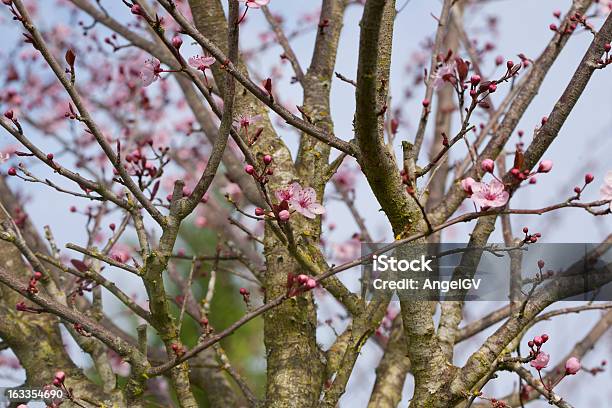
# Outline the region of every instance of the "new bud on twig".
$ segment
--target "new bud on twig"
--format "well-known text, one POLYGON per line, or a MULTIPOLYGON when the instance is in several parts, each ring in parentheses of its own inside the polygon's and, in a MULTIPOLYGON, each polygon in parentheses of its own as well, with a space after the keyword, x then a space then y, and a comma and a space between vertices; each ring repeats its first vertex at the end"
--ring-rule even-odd
POLYGON ((486 172, 491 173, 494 171, 495 164, 493 160, 489 159, 486 159, 482 161, 481 166, 482 170, 486 172))
POLYGON ((553 164, 554 163, 550 160, 544 160, 539 164, 538 168, 538 172, 541 173, 547 173, 551 171, 553 164))
POLYGON ((172 44, 176 49, 180 49, 181 45, 182 47, 183 42, 182 38, 179 36, 177 35, 172 38, 172 44))

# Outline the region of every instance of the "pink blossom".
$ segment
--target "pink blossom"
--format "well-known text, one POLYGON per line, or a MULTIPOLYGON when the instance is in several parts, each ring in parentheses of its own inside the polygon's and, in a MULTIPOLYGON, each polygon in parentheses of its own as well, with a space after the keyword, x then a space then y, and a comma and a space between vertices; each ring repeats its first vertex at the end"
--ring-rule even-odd
POLYGON ((297 185, 294 191, 293 197, 289 201, 290 208, 296 211, 306 217, 312 219, 314 219, 316 215, 325 213, 325 208, 320 204, 316 203, 316 193, 313 188, 309 187, 302 189, 298 183, 294 183, 293 186, 297 185))
POLYGON ((302 188, 300 184, 295 182, 289 186, 276 191, 275 194, 276 198, 280 201, 287 201, 291 210, 294 210, 308 218, 314 219, 316 215, 325 213, 324 207, 316 202, 316 192, 312 187, 302 188))
POLYGON ((605 200, 610 201, 611 209, 612 207, 612 170, 608 171, 604 179, 604 184, 601 186, 600 191, 602 200, 605 200))
POLYGON ((501 207, 505 205, 509 198, 509 193, 505 189, 504 184, 495 179, 489 184, 482 182, 475 182, 471 184, 472 195, 471 197, 473 201, 483 209, 501 207))
POLYGON ((188 59, 189 65, 199 70, 203 71, 209 68, 210 68, 210 66, 214 64, 215 60, 215 58, 211 56, 205 57, 207 56, 203 56, 198 55, 191 57, 188 59))
POLYGON ((238 1, 243 2, 245 3, 247 7, 252 8, 259 8, 265 6, 269 4, 270 0, 240 0, 238 1))
POLYGON ((244 115, 241 115, 233 122, 235 126, 243 128, 247 128, 251 125, 257 122, 261 119, 261 115, 257 115, 253 116, 246 114, 242 114, 244 115))
POLYGON ((530 365, 539 371, 547 367, 550 358, 549 354, 546 353, 541 351, 542 352, 539 352, 535 359, 530 362, 530 365))
POLYGON ((0 152, 0 164, 4 164, 5 163, 10 159, 10 155, 7 153, 0 152))
POLYGON ((301 189, 301 187, 298 183, 294 183, 289 186, 276 191, 275 193, 275 197, 280 201, 287 201, 289 202, 294 197, 295 191, 301 189))
POLYGON ((357 235, 342 243, 334 243, 332 246, 333 255, 336 260, 343 263, 353 260, 360 255, 361 243, 357 235))
POLYGON ((454 60, 444 64, 436 70, 432 77, 434 89, 438 89, 442 87, 445 83, 449 81, 450 78, 455 76, 455 72, 456 64, 454 60))
POLYGON ((345 166, 340 169, 333 177, 337 188, 343 191, 351 190, 355 187, 356 179, 356 173, 354 169, 345 166))
POLYGON ((575 357, 571 357, 566 361, 565 366, 565 371, 567 375, 573 375, 577 373, 581 368, 581 364, 579 359, 575 357))
POLYGON ((161 64, 159 60, 155 58, 153 58, 145 61, 144 65, 140 72, 140 79, 143 87, 147 87, 160 78, 160 74, 162 71, 160 64, 161 64))
POLYGON ((117 243, 113 248, 110 254, 112 258, 118 262, 125 263, 131 258, 130 251, 131 253, 131 248, 128 246, 123 244, 117 243))

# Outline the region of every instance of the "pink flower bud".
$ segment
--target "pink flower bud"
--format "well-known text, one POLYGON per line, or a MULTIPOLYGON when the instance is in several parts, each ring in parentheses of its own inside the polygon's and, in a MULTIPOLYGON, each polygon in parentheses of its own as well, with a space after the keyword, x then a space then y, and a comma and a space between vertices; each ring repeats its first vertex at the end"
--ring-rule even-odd
POLYGON ((529 230, 528 227, 524 227, 523 229, 523 233, 527 234, 529 230))
POLYGON ((36 280, 40 280, 43 276, 41 272, 34 272, 33 277, 36 280))
POLYGON ((254 170, 255 170, 253 166, 249 164, 247 164, 244 168, 245 172, 250 175, 254 174, 254 170))
POLYGON ((131 13, 135 15, 141 15, 143 14, 143 10, 140 5, 136 4, 134 4, 131 8, 131 13))
POLYGON ((4 115, 7 119, 12 120, 14 118, 14 114, 13 110, 9 110, 5 112, 4 115))
POLYGON ((579 359, 575 357, 571 357, 566 361, 565 365, 565 369, 566 375, 575 375, 581 368, 581 364, 579 359))
POLYGON ((172 41, 173 48, 174 46, 177 50, 178 49, 182 46, 183 42, 182 38, 179 36, 177 35, 173 37, 171 43, 172 41))
POLYGON ((549 340, 549 336, 546 334, 542 334, 541 336, 543 343, 545 343, 549 340))
POLYGON ((552 31, 557 31, 558 29, 557 25, 553 23, 549 25, 549 29, 552 31))
POLYGON ((305 284, 309 279, 309 277, 308 276, 304 274, 299 274, 297 278, 298 283, 303 284, 305 284))
POLYGON ((509 60, 508 60, 506 64, 507 68, 510 69, 514 66, 514 65, 513 61, 509 60))
POLYGON ((546 173, 550 172, 553 166, 553 162, 550 160, 544 160, 539 164, 538 171, 540 173, 546 173))
POLYGON ((489 83, 488 89, 490 93, 494 93, 495 92, 497 88, 497 84, 493 83, 491 83, 490 85, 489 83))
POLYGON ((65 378, 65 373, 63 371, 59 371, 55 373, 55 377, 54 378, 58 380, 60 382, 64 382, 65 378))
POLYGON ((263 208, 257 207, 255 210, 255 215, 259 216, 263 216, 265 214, 265 210, 263 208))
POLYGON ((536 346, 541 346, 543 343, 542 338, 539 336, 535 336, 537 337, 534 337, 533 341, 536 346))
POLYGON ((575 186, 573 191, 577 194, 579 194, 583 191, 582 190, 579 186, 575 186))
POLYGON ((270 155, 265 155, 263 158, 264 163, 267 165, 271 164, 273 160, 272 156, 270 155))
POLYGON ((239 293, 243 296, 249 295, 249 290, 245 288, 240 288, 239 291, 239 293))
POLYGON ((491 159, 486 159, 482 161, 481 166, 482 170, 489 173, 492 173, 494 169, 495 165, 494 161, 491 159))
POLYGON ((310 289, 314 289, 315 288, 317 284, 315 280, 311 278, 309 278, 306 283, 306 287, 310 289))
POLYGON ((481 79, 480 75, 473 75, 470 79, 471 84, 474 85, 478 85, 476 84, 480 83, 481 79))
POLYGON ((545 264, 546 263, 542 260, 538 260, 537 264, 538 264, 539 269, 540 269, 544 268, 545 264))
POLYGON ((605 44, 605 50, 606 52, 610 52, 611 48, 612 50, 612 45, 610 43, 606 43, 608 44, 605 44))
POLYGON ((557 18, 560 18, 561 16, 561 12, 560 10, 556 10, 553 12, 553 16, 557 18))
POLYGON ((464 191, 469 195, 470 195, 473 193, 472 188, 472 186, 475 182, 474 178, 468 177, 467 178, 462 180, 461 182, 461 186, 464 191))
POLYGON ((17 174, 16 168, 12 167, 11 166, 8 170, 8 175, 12 176, 16 176, 17 174))
POLYGON ((290 218, 290 214, 289 211, 285 210, 283 210, 278 213, 278 216, 281 221, 286 221, 290 218))
POLYGON ((585 176, 585 184, 587 184, 591 183, 594 179, 594 175, 590 173, 587 173, 585 176))
POLYGON ((430 104, 430 100, 428 99, 424 99, 422 102, 423 107, 425 107, 425 108, 429 107, 430 104))
POLYGON ((497 56, 495 60, 495 64, 499 66, 499 65, 503 64, 504 60, 504 57, 500 55, 498 56, 497 56))

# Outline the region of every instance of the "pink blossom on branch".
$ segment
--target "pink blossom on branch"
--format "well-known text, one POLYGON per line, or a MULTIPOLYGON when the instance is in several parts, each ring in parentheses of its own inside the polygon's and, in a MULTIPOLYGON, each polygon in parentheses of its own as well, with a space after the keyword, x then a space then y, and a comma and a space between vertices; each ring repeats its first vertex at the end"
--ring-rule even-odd
POLYGON ((300 184, 295 182, 289 186, 276 191, 275 194, 276 198, 281 202, 286 201, 288 204, 290 209, 299 213, 308 218, 314 219, 317 215, 325 213, 325 208, 320 204, 316 202, 316 192, 312 187, 302 188, 300 184))
POLYGON ((485 182, 470 182, 465 180, 465 184, 462 180, 462 185, 464 189, 469 188, 472 193, 471 197, 475 204, 481 207, 482 209, 502 207, 506 204, 509 198, 509 193, 505 189, 504 184, 495 179, 488 184, 485 182))
POLYGON ((206 57, 207 56, 195 55, 197 56, 190 57, 188 60, 189 65, 199 70, 204 71, 212 66, 215 62, 216 61, 214 57, 210 56, 206 57))
POLYGON ((308 218, 313 219, 318 215, 325 213, 324 207, 316 202, 316 193, 313 188, 309 187, 302 189, 300 185, 296 183, 297 187, 292 198, 289 202, 290 208, 308 218))
POLYGON ((530 365, 539 371, 547 367, 548 363, 549 363, 550 357, 547 353, 540 351, 537 355, 535 359, 530 362, 530 365))
POLYGON ((144 65, 140 72, 140 77, 143 87, 147 87, 160 78, 160 73, 163 72, 160 61, 156 58, 152 58, 145 61, 144 65))
POLYGON ((453 78, 455 75, 456 63, 454 60, 450 62, 445 63, 436 70, 432 77, 432 85, 435 90, 440 89, 446 82, 450 82, 450 78, 453 78))

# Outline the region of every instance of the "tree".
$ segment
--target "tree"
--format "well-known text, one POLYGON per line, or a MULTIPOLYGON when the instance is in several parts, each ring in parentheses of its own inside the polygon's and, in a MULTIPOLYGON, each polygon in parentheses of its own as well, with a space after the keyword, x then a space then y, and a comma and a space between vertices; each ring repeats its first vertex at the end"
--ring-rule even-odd
POLYGON ((612 173, 602 181, 600 200, 582 200, 596 178, 589 172, 569 196, 540 208, 517 209, 509 205, 517 192, 553 170, 553 163, 545 156, 591 79, 611 63, 612 18, 591 0, 574 0, 567 13, 555 12, 549 42, 535 60, 520 53, 520 62, 497 58, 495 74, 484 74, 489 48, 479 49, 462 22, 464 13, 475 11, 481 1, 443 0, 434 38, 426 47, 427 59, 410 65, 419 90, 425 94, 414 131, 409 131, 399 102, 391 101, 392 42, 397 15, 405 8, 392 0, 322 0, 320 13, 289 33, 268 0, 228 0, 226 9, 220 0, 126 0, 108 10, 102 1, 62 0, 52 17, 39 1, 3 0, 11 28, 24 36, 4 58, 3 128, 19 145, 2 152, 8 175, 1 179, 0 348, 10 349, 26 372, 25 387, 64 391, 65 399, 47 402, 51 406, 195 406, 337 407, 367 341, 383 349, 368 407, 397 407, 407 375, 414 377, 410 407, 519 406, 540 398, 560 407, 570 406, 554 387, 579 372, 598 373, 604 366, 586 370, 579 360, 603 337, 612 322, 611 303, 592 302, 544 311, 555 302, 602 288, 612 280, 608 264, 601 262, 611 243, 610 235, 583 258, 593 266, 587 281, 572 268, 549 274, 542 259, 533 277, 521 265, 521 251, 547 237, 526 227, 517 235, 511 216, 583 210, 604 220, 610 212, 612 173), (462 326, 468 291, 458 290, 452 300, 401 298, 399 314, 391 303, 391 292, 369 297, 351 291, 339 273, 370 264, 374 256, 429 244, 441 258, 445 230, 469 221, 473 227, 451 277, 475 278, 478 264, 487 254, 510 259, 510 300, 501 308, 462 326), (593 38, 554 107, 527 140, 517 126, 567 42, 580 32, 593 38), (51 225, 35 225, 27 211, 23 190, 38 185, 73 202, 70 212, 85 219, 86 243, 58 246, 51 225), (528 328, 553 316, 596 310, 602 318, 557 366, 549 370, 548 344, 555 334, 525 338, 528 328), (281 62, 292 68, 292 83, 303 91, 301 106, 289 104, 284 88, 290 86, 278 71, 260 78, 247 52, 240 52, 240 32, 252 16, 266 17, 270 31, 258 50, 281 47, 281 62), (395 241, 385 245, 373 239, 356 204, 356 179, 362 176, 387 220, 395 241), (344 19, 350 7, 362 12, 355 80, 335 71, 344 19), (341 199, 361 231, 330 252, 322 219, 333 221, 324 197, 341 199), (331 113, 331 84, 355 88, 354 136, 337 137, 331 113), (485 394, 482 388, 501 371, 513 372, 520 386, 508 396, 485 394), (460 366, 455 359, 456 345, 496 325, 496 329, 460 366), (314 45, 308 69, 304 69, 291 45, 293 38, 313 30, 314 45), (253 339, 262 337, 267 372, 264 379, 237 356, 252 362, 258 353, 253 339), (62 342, 68 337, 93 360, 90 368, 76 363, 62 342), (327 348, 318 343, 317 327, 334 327, 333 343, 327 348), (323 319, 329 300, 342 330, 323 319), (489 245, 499 220, 505 245, 489 245), (290 132, 299 134, 299 145, 291 149, 290 132), (127 313, 128 325, 112 316, 127 313), (474 211, 460 207, 472 201, 474 211))

